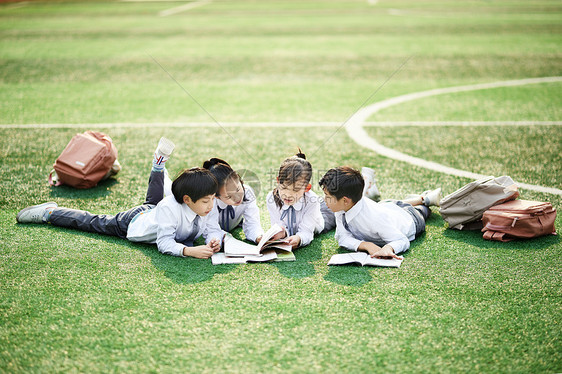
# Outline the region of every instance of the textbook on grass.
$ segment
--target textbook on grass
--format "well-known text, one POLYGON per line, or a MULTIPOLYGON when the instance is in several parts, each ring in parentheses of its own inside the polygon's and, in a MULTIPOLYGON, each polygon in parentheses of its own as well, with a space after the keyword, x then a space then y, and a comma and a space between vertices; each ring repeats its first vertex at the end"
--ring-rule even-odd
POLYGON ((399 268, 403 260, 393 259, 386 259, 372 258, 368 253, 362 252, 355 252, 351 253, 346 253, 333 255, 329 261, 327 265, 356 265, 367 266, 390 267, 394 267, 399 268))

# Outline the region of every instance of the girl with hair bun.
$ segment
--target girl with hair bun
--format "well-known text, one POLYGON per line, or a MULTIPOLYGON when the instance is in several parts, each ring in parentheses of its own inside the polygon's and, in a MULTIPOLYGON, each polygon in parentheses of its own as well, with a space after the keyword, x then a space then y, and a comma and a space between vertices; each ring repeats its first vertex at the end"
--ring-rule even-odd
POLYGON ((312 166, 300 149, 296 155, 284 160, 280 167, 277 178, 277 186, 267 195, 267 206, 270 216, 271 224, 277 224, 285 228, 285 232, 275 235, 275 239, 286 238, 294 249, 308 245, 312 240, 315 234, 330 230, 335 227, 335 216, 326 206, 322 199, 311 190, 312 166))

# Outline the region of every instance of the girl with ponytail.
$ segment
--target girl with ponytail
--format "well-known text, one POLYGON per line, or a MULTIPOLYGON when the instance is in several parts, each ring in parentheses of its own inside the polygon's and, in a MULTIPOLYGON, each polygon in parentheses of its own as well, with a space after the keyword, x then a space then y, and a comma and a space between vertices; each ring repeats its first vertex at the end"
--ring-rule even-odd
POLYGON ((211 158, 203 163, 203 168, 209 170, 217 180, 218 184, 214 209, 218 214, 219 224, 222 230, 228 232, 241 225, 247 240, 257 243, 260 241, 263 234, 263 230, 261 226, 259 209, 256 203, 256 197, 254 191, 250 186, 244 185, 240 176, 231 167, 226 161, 218 158, 211 158))

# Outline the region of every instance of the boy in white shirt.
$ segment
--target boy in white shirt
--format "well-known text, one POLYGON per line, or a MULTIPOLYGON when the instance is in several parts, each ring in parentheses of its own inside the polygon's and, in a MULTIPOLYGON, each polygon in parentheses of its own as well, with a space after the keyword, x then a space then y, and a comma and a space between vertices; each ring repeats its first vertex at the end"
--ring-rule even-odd
POLYGON ((28 207, 19 212, 16 218, 19 223, 50 223, 55 226, 66 227, 84 231, 116 236, 137 242, 156 243, 160 252, 177 256, 189 256, 199 258, 208 258, 221 247, 222 233, 218 224, 218 217, 208 217, 213 210, 214 197, 218 187, 216 179, 208 170, 197 168, 185 170, 172 183, 172 195, 163 199, 164 173, 164 166, 175 145, 170 141, 162 137, 155 153, 145 203, 114 216, 93 214, 85 211, 60 207, 53 202, 28 207), (205 245, 193 246, 193 241, 201 235, 207 240, 205 245))
POLYGON ((365 182, 360 172, 350 167, 343 166, 328 171, 319 182, 324 192, 326 205, 336 214, 336 232, 335 236, 340 246, 353 251, 361 251, 368 252, 372 257, 383 258, 399 258, 398 254, 402 253, 409 249, 411 241, 425 231, 425 222, 430 214, 429 206, 439 205, 441 189, 427 191, 420 195, 412 195, 405 201, 385 201, 378 203, 364 196, 364 190, 365 182))

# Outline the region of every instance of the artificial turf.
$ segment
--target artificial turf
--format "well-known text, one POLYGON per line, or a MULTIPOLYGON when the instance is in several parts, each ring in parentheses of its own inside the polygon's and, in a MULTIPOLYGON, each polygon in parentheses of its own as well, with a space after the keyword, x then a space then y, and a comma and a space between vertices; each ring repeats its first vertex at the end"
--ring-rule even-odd
MULTIPOLYGON (((0 372, 377 372, 561 372, 561 245, 558 236, 508 243, 487 242, 478 233, 448 230, 435 207, 424 235, 413 242, 400 269, 326 266, 331 255, 341 252, 331 232, 318 237, 310 246, 296 250, 297 261, 288 263, 213 266, 209 260, 163 256, 153 245, 135 244, 115 238, 41 225, 15 224, 15 214, 25 206, 46 201, 99 213, 115 213, 143 201, 152 154, 159 136, 171 137, 177 146, 168 166, 172 175, 216 155, 227 160, 235 169, 252 171, 259 178, 259 204, 264 228, 269 227, 264 195, 272 188, 279 163, 302 147, 315 169, 314 190, 323 171, 340 164, 375 167, 382 198, 395 198, 441 185, 446 195, 470 181, 388 159, 357 146, 339 126, 263 127, 181 127, 181 123, 214 122, 182 89, 186 89, 219 122, 327 121, 342 124, 405 60, 410 59, 377 93, 372 101, 429 89, 503 80, 561 75, 560 35, 562 7, 555 1, 383 2, 372 5, 363 1, 214 2, 171 17, 158 17, 158 13, 179 3, 85 2, 0 4, 0 142, 3 161, 0 224, 0 372), (46 177, 59 153, 84 122, 112 136, 124 169, 119 175, 90 190, 48 187, 46 177), (63 124, 58 128, 17 127, 13 125, 36 124, 63 124), (150 123, 174 122, 174 127, 151 127, 150 123), (110 124, 123 122, 140 124, 135 128, 110 124), (177 79, 180 88, 152 58, 177 79)), ((522 182, 560 188, 560 131, 556 125, 454 127, 448 126, 368 127, 369 134, 386 145, 414 155, 483 174, 507 174, 522 182)), ((409 102, 377 113, 372 121, 560 121, 560 82, 455 94, 409 102)), ((560 209, 562 197, 521 189, 522 198, 549 201, 560 209)))

